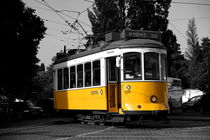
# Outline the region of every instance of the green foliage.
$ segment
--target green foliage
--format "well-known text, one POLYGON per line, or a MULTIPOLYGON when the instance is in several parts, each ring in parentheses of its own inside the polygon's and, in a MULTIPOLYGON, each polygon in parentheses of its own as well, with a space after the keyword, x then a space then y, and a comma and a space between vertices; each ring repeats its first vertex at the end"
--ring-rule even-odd
POLYGON ((93 11, 88 10, 88 16, 90 21, 92 25, 92 30, 95 36, 99 39, 105 35, 104 33, 109 31, 122 29, 122 26, 119 13, 117 6, 117 5, 114 0, 113 1, 107 0, 95 0, 95 6, 93 7, 93 11))
POLYGON ((122 30, 128 27, 128 28, 140 30, 140 29, 158 31, 165 31, 167 30, 168 20, 167 21, 168 14, 168 10, 170 6, 171 0, 159 0, 155 1, 135 0, 111 0, 113 1, 107 0, 95 0, 95 6, 93 7, 93 11, 88 10, 88 16, 92 25, 92 30, 95 36, 98 36, 99 34, 114 30, 119 31, 117 30, 122 30))
POLYGON ((42 70, 41 67, 43 67, 41 64, 40 68, 40 72, 39 70, 36 75, 33 79, 32 82, 33 80, 33 85, 32 90, 37 93, 36 96, 37 96, 36 98, 52 97, 53 89, 53 65, 49 65, 51 66, 47 67, 47 70, 45 71, 42 70))
POLYGON ((208 51, 210 48, 210 39, 208 38, 203 38, 202 41, 200 48, 201 49, 196 51, 199 51, 195 57, 195 59, 191 64, 192 70, 189 70, 189 74, 192 74, 191 79, 191 87, 193 88, 197 88, 203 91, 207 92, 208 88, 208 51))
POLYGON ((194 18, 190 19, 192 20, 189 20, 188 24, 188 28, 186 33, 187 37, 187 43, 188 47, 186 53, 185 51, 185 56, 189 61, 193 61, 193 57, 194 59, 196 54, 193 53, 197 52, 194 50, 197 49, 199 50, 198 45, 199 47, 198 42, 197 27, 196 27, 194 18))
POLYGON ((132 29, 141 29, 146 30, 161 31, 165 31, 167 30, 168 20, 167 21, 168 14, 168 10, 170 6, 171 0, 158 0, 154 1, 140 0, 130 0, 128 3, 129 7, 127 16, 129 21, 128 26, 129 27, 132 29))
POLYGON ((188 29, 186 33, 187 37, 188 37, 187 40, 188 47, 186 52, 185 55, 188 60, 188 70, 186 73, 188 81, 189 81, 190 87, 194 89, 197 88, 203 91, 207 91, 208 87, 208 49, 210 49, 210 42, 209 38, 203 38, 202 41, 201 45, 199 45, 198 40, 197 29, 194 18, 188 21, 188 29))
POLYGON ((168 72, 168 76, 173 77, 180 78, 182 81, 182 86, 185 88, 189 87, 188 81, 186 79, 186 75, 187 69, 188 67, 187 62, 184 57, 181 53, 180 46, 177 42, 177 38, 176 37, 171 30, 167 30, 166 32, 163 32, 162 38, 163 38, 162 42, 167 46, 167 60, 168 72))
POLYGON ((2 1, 0 10, 1 20, 0 24, 2 28, 1 31, 1 44, 5 45, 1 45, 0 58, 0 62, 2 66, 0 70, 0 85, 10 92, 14 94, 14 96, 20 95, 27 94, 31 92, 32 83, 32 79, 35 75, 38 67, 37 64, 39 61, 36 56, 38 49, 38 45, 40 41, 44 36, 45 29, 44 23, 39 17, 34 14, 34 10, 30 8, 26 8, 24 4, 21 0, 16 0, 12 2, 8 1, 2 1))

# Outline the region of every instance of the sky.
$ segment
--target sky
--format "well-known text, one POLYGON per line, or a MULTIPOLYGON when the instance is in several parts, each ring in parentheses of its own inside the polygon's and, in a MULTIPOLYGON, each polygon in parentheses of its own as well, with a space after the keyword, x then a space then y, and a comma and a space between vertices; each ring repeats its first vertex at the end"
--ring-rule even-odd
MULTIPOLYGON (((64 44, 67 49, 82 48, 82 44, 87 41, 85 41, 84 37, 86 34, 92 34, 91 28, 91 24, 88 18, 87 12, 87 8, 91 8, 93 4, 92 0, 31 0, 22 0, 26 5, 28 7, 35 9, 35 14, 45 21, 43 22, 47 28, 45 36, 40 42, 37 57, 40 59, 40 63, 44 63, 46 67, 52 64, 52 58, 59 52, 64 49, 64 44), (75 30, 69 26, 74 24, 77 30, 75 30), (74 21, 78 20, 79 24, 74 21), (57 12, 56 14, 55 9, 57 12)), ((171 29, 176 36, 181 49, 182 53, 184 53, 187 46, 186 40, 187 38, 186 34, 187 28, 187 24, 190 19, 195 18, 195 23, 197 27, 197 31, 200 44, 203 37, 210 37, 210 0, 172 0, 171 6, 169 10, 169 15, 168 17, 169 21, 168 28, 171 29), (193 3, 191 4, 184 4, 187 3, 193 3)))

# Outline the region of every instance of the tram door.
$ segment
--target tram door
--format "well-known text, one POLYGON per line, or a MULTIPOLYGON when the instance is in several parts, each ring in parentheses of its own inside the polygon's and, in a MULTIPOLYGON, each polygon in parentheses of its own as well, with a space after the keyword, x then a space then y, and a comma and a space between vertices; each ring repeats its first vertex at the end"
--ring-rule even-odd
POLYGON ((108 111, 111 112, 118 112, 118 108, 120 103, 119 82, 119 70, 116 66, 116 57, 112 57, 107 59, 107 73, 108 89, 108 111))

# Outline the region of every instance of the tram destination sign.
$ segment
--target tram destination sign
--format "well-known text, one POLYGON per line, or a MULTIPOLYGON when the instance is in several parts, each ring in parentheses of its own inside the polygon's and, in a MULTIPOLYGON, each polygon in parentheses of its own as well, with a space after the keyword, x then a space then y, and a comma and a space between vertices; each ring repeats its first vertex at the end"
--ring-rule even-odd
POLYGON ((121 35, 121 39, 127 39, 125 40, 132 39, 138 39, 136 38, 141 39, 152 39, 158 41, 162 42, 161 41, 161 32, 155 31, 148 31, 134 30, 126 29, 122 31, 121 35))

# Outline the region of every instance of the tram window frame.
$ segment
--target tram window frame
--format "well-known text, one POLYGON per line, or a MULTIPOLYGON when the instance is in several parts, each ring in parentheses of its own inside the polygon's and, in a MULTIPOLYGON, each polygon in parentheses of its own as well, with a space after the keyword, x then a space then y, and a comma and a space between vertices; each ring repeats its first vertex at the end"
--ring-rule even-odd
POLYGON ((62 69, 58 69, 57 72, 57 90, 62 90, 63 88, 63 70, 62 69))
POLYGON ((129 53, 125 53, 123 54, 123 58, 124 74, 124 80, 142 80, 142 56, 141 58, 142 54, 139 52, 127 52, 129 53), (126 60, 130 57, 132 56, 132 57, 136 57, 136 60, 139 60, 139 62, 135 61, 131 61, 130 59, 127 61, 126 60), (129 66, 127 62, 131 63, 133 64, 130 64, 130 68, 127 66, 129 66), (134 65, 135 64, 132 63, 137 63, 134 65), (128 67, 130 69, 127 69, 128 67), (135 67, 133 66, 137 66, 135 67), (127 70, 127 73, 126 71, 127 70))
POLYGON ((93 71, 92 69, 93 73, 93 86, 97 86, 101 85, 101 64, 100 60, 95 60, 97 61, 93 61, 92 63, 93 67, 92 65, 93 71))
POLYGON ((161 59, 161 80, 167 80, 167 55, 166 54, 162 54, 160 55, 161 59))
POLYGON ((75 66, 71 66, 70 69, 70 88, 76 88, 76 67, 75 66))
POLYGON ((159 53, 153 52, 148 52, 144 53, 144 79, 147 80, 160 80, 160 70, 159 53), (154 63, 154 62, 158 62, 156 63, 154 63), (152 60, 153 62, 152 64, 152 60), (155 57, 157 58, 154 58, 155 57), (154 71, 155 70, 157 71, 154 71))
POLYGON ((85 87, 90 87, 91 86, 92 72, 91 73, 92 69, 92 63, 90 62, 88 62, 84 64, 84 75, 85 81, 84 79, 85 83, 85 87))
POLYGON ((56 70, 53 70, 53 90, 54 92, 57 88, 56 87, 56 79, 57 81, 56 76, 56 70))
POLYGON ((63 70, 63 83, 64 81, 63 85, 63 89, 68 89, 69 87, 69 68, 67 67, 66 66, 63 70))
POLYGON ((83 82, 84 84, 83 80, 84 76, 83 71, 84 67, 83 69, 83 64, 79 64, 78 66, 77 64, 77 88, 82 88, 83 86, 83 82))
POLYGON ((108 64, 109 62, 108 72, 109 76, 108 77, 109 79, 108 80, 109 82, 113 82, 117 81, 118 77, 118 74, 116 64, 116 59, 114 58, 110 59, 109 58, 108 64))

